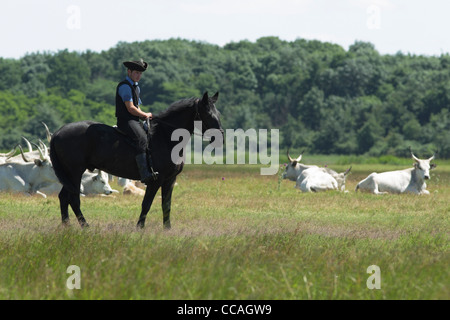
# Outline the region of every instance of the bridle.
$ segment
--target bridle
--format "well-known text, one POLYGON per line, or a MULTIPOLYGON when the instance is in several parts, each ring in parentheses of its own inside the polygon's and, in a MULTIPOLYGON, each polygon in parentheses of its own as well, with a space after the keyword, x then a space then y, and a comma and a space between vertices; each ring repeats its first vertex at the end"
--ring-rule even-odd
MULTIPOLYGON (((201 121, 202 125, 203 128, 203 125, 206 129, 207 131, 209 128, 205 123, 201 117, 199 112, 198 107, 199 99, 196 99, 194 103, 194 109, 195 113, 194 118, 194 122, 197 121, 201 121)), ((193 133, 195 135, 203 136, 203 133, 196 133, 194 130, 193 133)), ((194 129, 195 131, 195 126, 194 129)))

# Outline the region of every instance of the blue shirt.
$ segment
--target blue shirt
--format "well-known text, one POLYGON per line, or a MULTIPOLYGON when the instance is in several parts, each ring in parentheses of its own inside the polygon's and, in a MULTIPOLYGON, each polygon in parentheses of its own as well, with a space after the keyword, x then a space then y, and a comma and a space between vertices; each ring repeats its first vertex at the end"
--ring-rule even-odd
MULTIPOLYGON (((129 86, 125 85, 121 85, 119 88, 118 93, 124 102, 128 101, 133 102, 132 93, 131 89, 129 86)), ((138 85, 138 83, 137 82, 133 82, 127 75, 126 80, 132 85, 138 85)), ((140 92, 140 88, 138 87, 137 86, 136 90, 139 95, 140 92)), ((141 99, 139 97, 139 101, 138 105, 141 105, 142 103, 141 99)))

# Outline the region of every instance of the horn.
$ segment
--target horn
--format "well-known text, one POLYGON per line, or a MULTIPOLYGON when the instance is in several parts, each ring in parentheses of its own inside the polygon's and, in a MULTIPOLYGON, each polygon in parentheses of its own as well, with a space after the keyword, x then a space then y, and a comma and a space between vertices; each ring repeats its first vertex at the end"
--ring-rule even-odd
POLYGON ((293 160, 289 153, 289 148, 287 151, 287 155, 290 162, 293 162, 294 160, 294 158, 293 160))
POLYGON ((44 152, 44 157, 47 158, 48 158, 49 154, 48 153, 48 149, 46 145, 44 144, 46 143, 41 142, 43 141, 39 139, 39 143, 41 146, 44 152))
POLYGON ((302 156, 305 150, 303 150, 300 155, 296 160, 298 162, 300 162, 302 158, 302 156))
POLYGON ((12 158, 10 157, 14 156, 15 153, 18 146, 18 143, 11 151, 6 154, 2 155, 7 159, 12 158))
POLYGON ((33 150, 30 142, 26 138, 22 136, 22 137, 25 141, 27 145, 27 147, 29 151, 30 152, 34 151, 33 150))
POLYGON ((43 122, 41 122, 44 126, 46 131, 46 135, 48 142, 50 142, 52 135, 49 130, 47 125, 43 122))
POLYGON ((347 176, 345 175, 349 174, 350 170, 351 172, 352 166, 351 166, 344 172, 344 176, 347 176))
POLYGON ((43 160, 45 159, 45 153, 43 149, 42 151, 42 148, 34 143, 33 143, 37 148, 39 152, 40 155, 40 159, 43 160))
POLYGON ((412 151, 411 147, 410 145, 409 150, 413 159, 417 162, 421 161, 419 160, 421 159, 419 159, 414 155, 412 151))
POLYGON ((28 159, 25 155, 25 153, 24 153, 22 148, 21 145, 18 145, 19 148, 22 156, 22 159, 26 162, 30 162, 32 161, 28 159))

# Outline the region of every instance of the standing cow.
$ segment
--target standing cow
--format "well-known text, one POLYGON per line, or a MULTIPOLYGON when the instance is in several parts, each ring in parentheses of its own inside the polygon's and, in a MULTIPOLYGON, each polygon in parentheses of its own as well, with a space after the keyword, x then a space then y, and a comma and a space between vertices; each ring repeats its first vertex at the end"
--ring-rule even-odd
POLYGON ((377 194, 382 194, 393 193, 398 194, 402 193, 423 194, 429 194, 429 192, 426 188, 425 180, 430 179, 430 170, 435 168, 436 164, 429 163, 435 158, 435 155, 428 159, 420 159, 415 156, 410 149, 411 155, 414 160, 413 168, 401 170, 378 173, 373 173, 357 184, 355 191, 361 190, 377 194))

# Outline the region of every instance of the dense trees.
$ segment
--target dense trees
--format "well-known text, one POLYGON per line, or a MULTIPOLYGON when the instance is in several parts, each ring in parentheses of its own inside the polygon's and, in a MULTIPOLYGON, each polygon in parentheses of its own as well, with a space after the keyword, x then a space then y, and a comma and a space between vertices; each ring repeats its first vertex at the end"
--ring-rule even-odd
POLYGON ((193 96, 199 96, 205 91, 219 91, 221 96, 218 105, 225 128, 280 128, 282 147, 307 148, 310 153, 325 153, 383 155, 381 154, 407 155, 407 147, 411 145, 418 154, 426 154, 439 149, 441 157, 450 157, 450 56, 446 54, 428 57, 402 54, 380 55, 372 44, 356 41, 347 51, 338 45, 301 39, 290 42, 283 41, 276 37, 263 37, 253 43, 248 41, 233 42, 221 47, 206 43, 176 39, 127 43, 121 42, 111 49, 99 53, 90 51, 79 53, 66 50, 55 53, 31 53, 18 60, 0 58, 0 149, 8 149, 20 141, 22 135, 32 139, 44 137, 41 121, 47 122, 51 130, 55 130, 65 123, 85 119, 94 119, 111 125, 115 123, 114 110, 115 85, 125 76, 123 60, 143 58, 151 64, 141 81, 143 108, 157 113, 176 100, 193 96))

